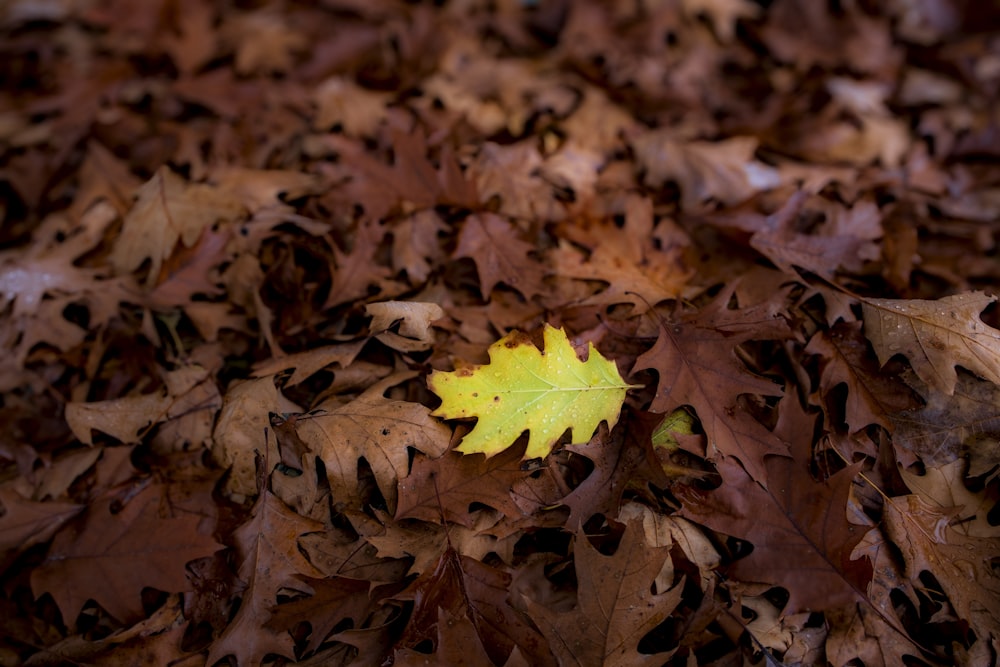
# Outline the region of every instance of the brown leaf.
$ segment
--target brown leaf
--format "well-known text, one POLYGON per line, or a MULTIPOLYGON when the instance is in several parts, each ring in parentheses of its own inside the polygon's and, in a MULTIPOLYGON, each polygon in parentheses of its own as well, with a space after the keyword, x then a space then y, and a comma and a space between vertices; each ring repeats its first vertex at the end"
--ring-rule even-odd
POLYGON ((430 416, 430 410, 420 404, 383 398, 383 392, 406 377, 398 375, 383 380, 349 403, 341 405, 338 401, 332 400, 317 407, 325 412, 298 423, 298 434, 324 462, 335 498, 346 500, 358 498, 358 459, 363 456, 372 469, 377 484, 390 508, 394 510, 397 496, 396 482, 409 473, 408 448, 412 447, 431 457, 439 456, 447 450, 451 435, 450 429, 430 416))
POLYGON ((438 303, 411 301, 386 301, 366 304, 365 310, 372 318, 369 328, 373 335, 382 343, 394 349, 405 352, 414 352, 428 349, 434 343, 434 335, 430 328, 431 323, 444 317, 444 311, 438 303), (390 328, 398 324, 398 331, 391 331, 390 328))
MULTIPOLYGON (((428 667, 434 665, 442 667, 451 667, 455 665, 476 665, 491 666, 495 664, 487 652, 472 620, 466 616, 453 614, 444 608, 438 608, 439 617, 437 623, 437 638, 434 644, 436 649, 431 655, 408 648, 397 649, 393 657, 393 664, 402 667, 428 667)), ((504 663, 505 667, 527 666, 531 663, 525 661, 519 649, 515 646, 504 663)))
POLYGON ((950 525, 955 514, 955 510, 943 510, 928 504, 917 494, 888 499, 885 509, 885 525, 888 536, 902 553, 906 577, 916 585, 922 587, 920 575, 925 572, 932 574, 961 619, 968 622, 980 641, 988 641, 1000 623, 1000 578, 992 564, 996 556, 996 540, 963 535, 950 525))
POLYGON ((871 424, 878 424, 891 431, 895 420, 894 413, 915 408, 916 399, 905 384, 897 378, 879 370, 862 335, 860 322, 849 323, 839 323, 814 335, 805 349, 806 353, 821 355, 825 359, 821 366, 820 391, 831 401, 835 390, 842 384, 846 389, 844 418, 852 434, 871 424))
POLYGON ((44 562, 31 573, 32 588, 38 592, 49 592, 58 603, 66 623, 73 624, 85 602, 92 598, 113 617, 125 622, 138 620, 143 614, 140 595, 143 588, 150 587, 169 592, 182 592, 191 588, 185 573, 186 562, 210 555, 221 547, 211 536, 211 526, 206 530, 201 516, 171 506, 171 491, 164 485, 147 481, 141 483, 132 496, 122 500, 106 497, 90 505, 79 521, 66 527, 57 534, 44 562))
POLYGON ((468 216, 459 233, 458 245, 453 257, 471 257, 476 264, 480 281, 480 290, 484 299, 488 299, 496 284, 501 282, 515 289, 528 299, 541 292, 543 279, 547 271, 545 267, 529 255, 535 250, 534 245, 523 241, 515 227, 506 219, 490 212, 468 216))
POLYGON ((350 251, 346 252, 334 246, 332 269, 333 277, 329 293, 323 307, 325 309, 356 300, 372 296, 371 288, 375 287, 382 298, 390 297, 402 290, 398 284, 390 280, 391 270, 375 258, 387 230, 380 223, 363 221, 358 224, 350 251))
POLYGON ((147 283, 151 284, 159 278, 163 261, 173 253, 175 244, 179 241, 186 247, 193 247, 205 229, 217 221, 232 221, 243 213, 243 206, 230 195, 208 185, 188 183, 164 166, 152 178, 139 188, 136 202, 125 218, 121 233, 116 241, 109 260, 117 273, 128 273, 135 270, 148 258, 152 263, 147 283))
POLYGON ((636 360, 632 373, 648 368, 656 370, 659 376, 656 395, 648 409, 663 414, 688 404, 694 408, 710 443, 709 458, 715 458, 716 452, 737 458, 755 479, 765 479, 763 460, 767 454, 785 454, 786 446, 742 408, 737 401, 739 395, 749 393, 774 396, 782 393, 780 387, 750 372, 735 354, 735 346, 752 338, 785 338, 791 334, 784 321, 778 318, 774 301, 735 311, 728 310, 727 304, 735 283, 722 291, 715 301, 698 313, 688 314, 674 323, 662 323, 656 344, 636 360))
POLYGON ((637 649, 642 638, 667 619, 680 602, 684 584, 679 583, 668 590, 653 594, 649 591, 667 556, 667 549, 650 547, 643 539, 642 529, 637 521, 627 523, 620 543, 613 556, 604 556, 578 531, 575 546, 575 565, 578 583, 578 602, 575 610, 559 613, 527 600, 529 614, 539 626, 561 664, 624 666, 662 664, 672 653, 643 654, 637 649))
POLYGON ((489 505, 515 519, 523 515, 511 495, 512 488, 531 473, 520 466, 526 443, 516 444, 490 459, 481 454, 464 455, 451 451, 437 458, 417 457, 408 476, 400 480, 396 519, 417 518, 432 522, 440 522, 443 512, 444 520, 473 528, 475 518, 469 507, 474 503, 489 505))
POLYGON ((664 489, 670 484, 651 442, 652 429, 663 419, 660 415, 649 413, 635 414, 627 410, 622 421, 610 434, 603 428, 587 444, 567 446, 570 451, 591 459, 594 463, 594 470, 570 493, 560 501, 571 509, 566 523, 567 529, 576 530, 595 514, 613 517, 618 515, 623 495, 628 490, 643 496, 650 496, 650 484, 664 489))
POLYGON ((583 304, 606 304, 631 303, 635 313, 639 314, 662 301, 678 297, 693 274, 684 264, 679 245, 662 249, 655 247, 652 202, 646 198, 630 197, 625 202, 625 225, 620 228, 610 221, 584 228, 575 221, 561 230, 568 239, 592 248, 588 257, 566 242, 546 255, 556 275, 582 280, 607 282, 607 288, 582 301, 583 304))
POLYGON ((307 596, 275 607, 272 615, 265 624, 268 629, 281 632, 293 630, 297 624, 305 620, 311 625, 311 634, 305 650, 309 653, 315 651, 336 626, 349 619, 358 628, 368 615, 372 602, 369 595, 370 581, 336 577, 321 579, 302 577, 298 588, 307 592, 307 596))
POLYGON ((1000 538, 1000 526, 991 525, 988 516, 995 503, 982 492, 974 493, 965 484, 965 460, 957 459, 947 465, 929 468, 921 475, 901 469, 900 473, 907 486, 929 506, 935 506, 943 512, 955 512, 955 519, 952 528, 961 535, 979 538, 1000 538))
POLYGON ((762 582, 780 585, 788 590, 789 599, 784 612, 821 611, 864 600, 864 593, 872 571, 865 563, 850 560, 853 548, 864 535, 863 527, 847 522, 846 508, 852 480, 860 469, 860 464, 846 468, 824 481, 815 481, 809 470, 814 416, 806 416, 794 398, 786 398, 780 403, 781 413, 778 430, 791 442, 793 458, 769 456, 764 462, 766 481, 755 481, 727 457, 716 463, 724 482, 716 489, 707 492, 690 488, 682 490, 682 515, 718 531, 746 540, 754 546, 751 553, 735 562, 730 569, 732 576, 746 582, 762 582))
POLYGON ((7 485, 0 487, 0 503, 3 513, 0 517, 0 555, 12 551, 21 551, 37 544, 48 541, 64 524, 84 510, 85 506, 73 503, 51 501, 47 502, 38 502, 25 498, 7 485))
POLYGON ((476 633, 494 664, 504 664, 516 646, 531 657, 531 664, 546 665, 554 664, 551 654, 542 637, 522 614, 512 607, 508 598, 511 578, 507 573, 468 557, 460 555, 450 547, 441 554, 435 567, 418 578, 400 597, 414 601, 413 615, 398 645, 412 647, 424 640, 437 640, 439 633, 439 608, 452 616, 468 617, 474 626, 476 633))
POLYGON ((957 381, 955 366, 959 365, 996 384, 1000 384, 1000 332, 984 324, 980 318, 980 313, 997 298, 978 291, 945 297, 937 300, 903 300, 866 298, 862 300, 866 335, 872 343, 879 360, 883 365, 895 354, 905 354, 919 378, 932 387, 949 395, 953 395, 957 381))
POLYGON ((897 455, 902 462, 918 456, 925 465, 934 466, 952 463, 966 447, 974 452, 988 446, 990 439, 1000 433, 1000 386, 963 372, 958 375, 954 391, 950 396, 921 384, 914 377, 908 379, 924 397, 924 404, 895 412, 890 417, 895 428, 892 441, 895 451, 909 455, 897 455))
POLYGON ((672 128, 647 131, 632 141, 638 162, 645 171, 644 181, 648 186, 657 187, 674 180, 680 185, 683 209, 698 211, 705 201, 712 199, 727 205, 738 204, 758 192, 778 186, 781 182, 777 170, 752 158, 758 142, 750 137, 734 137, 715 142, 680 140, 672 128))
POLYGON ((268 628, 278 602, 277 597, 281 589, 308 590, 301 577, 322 578, 323 574, 304 557, 299 546, 300 535, 323 530, 323 524, 296 514, 268 490, 264 488, 255 505, 250 520, 240 526, 234 534, 239 565, 239 577, 245 585, 239 610, 221 635, 211 646, 207 664, 214 664, 227 655, 234 655, 239 665, 257 665, 269 653, 293 657, 293 642, 289 633, 268 628))

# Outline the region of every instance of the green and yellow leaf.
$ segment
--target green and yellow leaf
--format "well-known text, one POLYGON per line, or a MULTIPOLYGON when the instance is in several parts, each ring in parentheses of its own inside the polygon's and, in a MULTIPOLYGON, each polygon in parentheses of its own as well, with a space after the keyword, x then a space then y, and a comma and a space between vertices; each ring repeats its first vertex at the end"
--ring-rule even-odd
POLYGON ((456 449, 463 453, 481 453, 492 456, 506 449, 526 430, 530 432, 525 458, 545 457, 568 428, 574 443, 587 442, 603 420, 611 427, 617 422, 627 389, 634 386, 624 382, 615 364, 602 356, 593 345, 589 345, 587 360, 581 362, 563 330, 546 325, 544 332, 544 351, 540 351, 522 334, 514 332, 493 344, 489 350, 490 363, 449 372, 436 371, 429 377, 429 386, 442 400, 442 405, 431 414, 447 419, 478 418, 476 425, 456 449))

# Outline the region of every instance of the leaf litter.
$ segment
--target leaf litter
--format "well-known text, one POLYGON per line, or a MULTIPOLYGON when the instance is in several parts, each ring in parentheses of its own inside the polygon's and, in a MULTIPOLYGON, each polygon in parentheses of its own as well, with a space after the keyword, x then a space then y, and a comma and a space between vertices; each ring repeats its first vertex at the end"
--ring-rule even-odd
POLYGON ((1000 350, 996 65, 1000 15, 990 3, 679 0, 667 2, 248 2, 106 0, 85 3, 12 1, 0 6, 0 420, 0 664, 553 665, 985 665, 1000 661, 998 473, 1000 350), (489 378, 488 397, 519 406, 511 361, 545 386, 527 412, 505 412, 499 440, 486 407, 442 389, 445 379, 489 378), (573 407, 581 395, 600 396, 587 411, 573 407))

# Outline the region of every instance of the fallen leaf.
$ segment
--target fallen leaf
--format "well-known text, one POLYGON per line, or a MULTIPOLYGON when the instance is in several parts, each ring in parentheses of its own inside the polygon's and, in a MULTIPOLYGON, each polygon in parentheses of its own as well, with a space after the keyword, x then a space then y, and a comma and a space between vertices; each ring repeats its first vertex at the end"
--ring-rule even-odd
POLYGON ((238 610, 223 633, 211 644, 207 662, 213 665, 228 655, 234 655, 239 665, 259 665, 267 653, 294 657, 294 643, 289 633, 268 626, 278 604, 278 595, 283 589, 302 590, 309 588, 302 577, 322 578, 323 574, 305 558, 299 546, 299 537, 306 533, 322 531, 323 524, 296 514, 267 489, 263 488, 252 510, 250 519, 239 527, 234 534, 239 565, 238 575, 245 587, 238 610))
POLYGON ((717 453, 738 459, 754 479, 765 479, 764 456, 786 454, 787 447, 740 406, 737 400, 741 394, 780 395, 783 390, 772 382, 753 373, 740 361, 735 352, 736 346, 754 337, 781 339, 790 335, 786 323, 778 316, 772 303, 766 302, 740 310, 728 310, 728 301, 737 285, 731 284, 701 311, 691 313, 672 323, 662 322, 656 344, 636 359, 631 373, 646 369, 655 369, 659 376, 656 394, 649 408, 652 412, 671 412, 685 405, 693 407, 708 439, 708 458, 715 459, 717 453))
POLYGON ((853 479, 861 468, 859 464, 846 468, 826 480, 815 481, 809 471, 812 431, 815 416, 807 416, 794 398, 784 398, 780 405, 779 429, 791 444, 793 457, 772 456, 765 459, 766 479, 756 482, 727 457, 716 464, 723 479, 721 486, 709 492, 689 487, 681 490, 682 516, 754 544, 748 556, 735 560, 728 573, 741 581, 770 583, 784 587, 790 593, 784 614, 825 610, 862 601, 872 571, 865 563, 851 560, 852 550, 865 534, 863 527, 848 522, 845 510, 853 479))
POLYGON ((450 546, 441 555, 434 568, 425 572, 400 595, 400 599, 412 599, 414 603, 413 615, 399 644, 405 647, 412 647, 424 640, 436 640, 439 632, 439 610, 444 610, 451 615, 469 618, 493 664, 502 664, 516 647, 530 654, 531 664, 544 665, 554 664, 549 647, 523 614, 512 607, 508 597, 511 577, 507 573, 474 559, 460 555, 450 546))
POLYGON ((752 158, 758 142, 750 137, 734 137, 717 142, 697 141, 681 141, 672 129, 650 130, 636 137, 632 143, 638 162, 645 171, 644 181, 648 186, 659 187, 671 180, 680 184, 683 208, 697 211, 705 201, 712 199, 727 205, 737 204, 757 193, 781 185, 781 180, 777 170, 752 158))
POLYGON ((644 636, 666 620, 680 603, 683 585, 679 583, 664 591, 651 593, 652 584, 668 556, 666 547, 652 547, 646 543, 639 522, 628 522, 617 549, 612 556, 604 556, 578 531, 576 539, 574 557, 578 582, 578 606, 570 612, 554 612, 528 599, 527 604, 529 613, 541 630, 561 664, 625 666, 662 664, 674 652, 662 651, 655 654, 641 654, 637 647, 644 636))
POLYGON ((335 398, 315 408, 324 411, 311 419, 298 421, 297 434, 324 462, 335 497, 345 499, 358 498, 358 461, 362 456, 371 467, 380 491, 392 510, 396 509, 397 481, 409 473, 409 448, 413 448, 431 457, 441 456, 447 449, 450 438, 450 429, 433 419, 429 410, 419 403, 386 399, 382 393, 387 389, 410 376, 397 374, 381 381, 350 402, 342 405, 335 398))
POLYGON ((6 555, 11 551, 21 551, 34 545, 48 541, 63 525, 84 510, 85 506, 74 503, 52 501, 39 502, 25 498, 6 484, 0 488, 0 505, 4 511, 0 518, 0 554, 6 555))
POLYGON ((511 334, 493 344, 489 349, 490 363, 484 366, 460 369, 453 372, 435 371, 428 379, 429 387, 442 398, 442 405, 431 414, 448 419, 477 417, 478 421, 472 432, 464 437, 457 450, 466 453, 481 452, 491 457, 506 449, 527 429, 530 433, 525 458, 544 457, 568 428, 575 443, 589 437, 603 420, 613 427, 616 422, 629 385, 624 383, 614 363, 602 357, 591 343, 588 347, 588 359, 584 362, 579 359, 562 330, 547 325, 544 331, 544 352, 540 351, 522 334, 511 334))
POLYGON ((905 564, 905 576, 916 585, 922 587, 920 575, 925 572, 933 573, 934 578, 960 618, 967 621, 981 642, 994 636, 1000 620, 1000 580, 992 564, 996 555, 995 540, 963 535, 950 525, 956 511, 952 509, 944 510, 929 504, 917 494, 891 498, 886 502, 884 519, 887 534, 900 551, 905 564))
POLYGON ((433 321, 443 318, 445 314, 441 306, 436 303, 408 301, 387 301, 366 304, 365 310, 372 318, 369 328, 378 340, 394 349, 405 352, 414 352, 428 349, 435 340, 429 326, 433 321), (397 331, 390 330, 396 323, 400 324, 397 331))
POLYGON ((503 217, 489 212, 467 217, 459 232, 458 245, 454 253, 454 257, 470 257, 475 262, 479 276, 481 292, 484 298, 488 298, 496 285, 501 282, 517 290, 528 299, 540 292, 546 269, 542 264, 530 256, 535 246, 520 239, 515 227, 503 217))
POLYGON ((127 273, 136 270, 147 258, 151 263, 147 284, 152 285, 159 277, 163 261, 173 253, 175 244, 179 241, 186 247, 193 247, 206 228, 218 221, 233 221, 243 213, 243 206, 230 195, 204 184, 189 184, 167 167, 162 167, 153 177, 139 188, 136 202, 125 217, 121 232, 115 242, 110 259, 111 264, 117 273, 127 273))
POLYGON ((945 297, 937 300, 905 300, 866 298, 862 300, 866 335, 871 342, 882 366, 895 354, 905 354, 919 378, 932 387, 950 396, 954 393, 957 380, 955 366, 959 365, 996 384, 1000 384, 1000 332, 981 322, 980 313, 997 298, 978 291, 945 297))
POLYGON ((204 527, 202 516, 172 508, 170 490, 164 485, 148 481, 140 484, 135 494, 123 501, 113 497, 104 498, 90 505, 79 521, 65 526, 56 536, 42 564, 31 572, 31 586, 37 592, 49 592, 57 602, 67 624, 74 624, 87 599, 93 599, 114 618, 126 622, 142 619, 143 611, 140 594, 148 586, 168 593, 191 590, 184 566, 190 561, 210 555, 222 547, 211 536, 212 526, 204 527))
POLYGON ((464 455, 451 451, 438 458, 417 457, 414 461, 410 474, 399 482, 399 498, 395 519, 417 518, 432 522, 443 520, 473 528, 476 516, 469 510, 473 503, 486 504, 513 518, 522 517, 522 511, 511 496, 512 487, 531 473, 521 467, 524 451, 522 446, 513 446, 492 457, 476 453, 464 455))

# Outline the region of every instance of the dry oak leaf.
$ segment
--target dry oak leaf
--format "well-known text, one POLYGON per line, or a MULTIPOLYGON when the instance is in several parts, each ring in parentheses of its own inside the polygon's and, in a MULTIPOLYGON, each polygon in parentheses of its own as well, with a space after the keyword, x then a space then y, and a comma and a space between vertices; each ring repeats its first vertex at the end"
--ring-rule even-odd
POLYGON ((439 557, 434 567, 424 572, 404 591, 398 595, 398 599, 412 599, 414 604, 413 613, 398 645, 402 647, 413 647, 426 640, 434 641, 439 635, 439 610, 444 610, 454 616, 463 616, 470 619, 493 665, 503 664, 517 647, 531 659, 530 664, 547 667, 555 664, 550 648, 522 612, 512 607, 510 599, 511 576, 505 571, 459 553, 449 545, 439 557))
POLYGON ((479 454, 463 455, 453 451, 435 459, 418 456, 414 461, 410 475, 399 481, 399 497, 395 520, 416 518, 433 522, 438 522, 443 514, 446 521, 474 528, 476 517, 469 507, 475 502, 495 508, 514 520, 524 515, 511 495, 513 486, 531 474, 521 466, 525 447, 519 445, 508 448, 496 456, 488 457, 479 454))
POLYGON ((968 536, 959 533, 953 525, 955 511, 942 509, 928 504, 920 495, 912 495, 891 498, 886 504, 884 517, 886 533, 904 558, 906 577, 920 588, 926 588, 925 579, 920 578, 923 572, 932 573, 960 619, 968 623, 980 641, 996 641, 1000 622, 1000 579, 994 565, 997 553, 996 540, 968 536))
POLYGON ((903 665, 914 656, 922 656, 924 652, 896 627, 892 625, 877 611, 865 605, 854 605, 826 611, 825 615, 830 631, 824 647, 828 664, 840 665, 861 664, 870 667, 903 665))
MULTIPOLYGON (((392 664, 398 667, 453 667, 457 665, 481 665, 485 667, 491 667, 495 665, 487 652, 472 620, 465 615, 454 614, 443 608, 438 608, 437 639, 434 645, 436 650, 431 654, 407 648, 398 649, 393 653, 392 664)), ((515 645, 502 667, 528 667, 532 664, 526 660, 519 648, 515 645)))
POLYGON ((377 288, 377 294, 383 297, 404 291, 403 286, 390 279, 393 270, 378 260, 377 255, 386 233, 386 229, 381 223, 364 219, 359 222, 353 240, 353 246, 349 252, 345 252, 335 245, 332 250, 333 258, 331 269, 333 277, 323 309, 327 309, 371 296, 373 287, 377 288))
POLYGON ((984 490, 977 493, 970 491, 964 483, 966 464, 965 460, 960 458, 940 467, 928 467, 922 476, 906 470, 899 471, 908 488, 923 499, 928 505, 937 507, 943 511, 956 510, 955 519, 951 525, 952 529, 964 536, 979 538, 1000 538, 1000 526, 989 523, 988 514, 995 505, 995 500, 988 497, 984 490))
POLYGON ((392 267, 398 272, 405 272, 408 282, 414 286, 423 285, 431 274, 433 267, 443 264, 446 257, 446 250, 442 247, 441 236, 451 229, 433 209, 421 209, 406 217, 392 223, 392 267))
POLYGON ((950 396, 931 389, 908 373, 903 377, 924 399, 924 404, 891 414, 895 429, 892 439, 898 462, 908 465, 919 459, 926 468, 952 463, 967 450, 972 463, 982 462, 986 468, 977 473, 970 472, 970 477, 982 474, 996 465, 997 456, 990 456, 990 447, 1000 436, 1000 385, 980 379, 967 372, 961 372, 958 377, 954 393, 950 396))
POLYGON ((223 547, 211 537, 211 525, 206 530, 202 516, 189 511, 180 510, 171 503, 171 493, 167 486, 146 480, 137 482, 143 488, 124 501, 114 497, 105 497, 89 506, 79 521, 63 528, 56 536, 43 563, 31 572, 31 585, 36 594, 49 591, 57 603, 67 624, 73 624, 88 599, 93 599, 113 617, 123 623, 143 618, 141 591, 148 587, 167 592, 178 592, 191 590, 185 567, 189 561, 208 556, 223 547))
POLYGON ((457 258, 468 257, 475 262, 480 282, 480 290, 484 299, 489 299, 494 287, 501 282, 516 290, 529 300, 534 296, 541 293, 543 279, 548 271, 545 266, 530 256, 536 247, 520 238, 514 225, 505 218, 493 213, 483 213, 468 216, 462 225, 458 239, 458 244, 453 256, 457 258))
POLYGON ((210 649, 207 664, 213 665, 227 655, 234 655, 239 666, 258 665, 268 653, 294 658, 294 642, 287 632, 270 629, 267 624, 274 614, 280 589, 308 591, 309 587, 301 577, 323 578, 323 574, 304 556, 299 541, 301 535, 325 530, 323 524, 295 513, 276 496, 265 488, 252 509, 252 517, 235 531, 236 552, 240 563, 238 576, 246 586, 238 612, 210 649))
POLYGON ((125 217, 120 235, 116 240, 109 259, 115 271, 120 274, 132 272, 148 259, 151 265, 147 283, 152 284, 160 275, 162 263, 171 255, 178 240, 186 247, 192 247, 202 235, 204 229, 216 222, 234 220, 245 212, 242 204, 233 196, 212 186, 201 184, 189 184, 164 165, 153 177, 139 188, 136 202, 125 217))
POLYGON ((445 313, 440 304, 429 302, 403 301, 387 301, 367 304, 365 308, 366 314, 372 317, 369 329, 379 341, 392 348, 404 352, 411 352, 429 349, 434 341, 434 335, 430 328, 432 322, 444 317, 445 313), (398 331, 391 331, 390 327, 399 322, 398 331))
POLYGON ((571 510, 565 525, 571 529, 576 529, 594 515, 616 516, 620 508, 623 494, 630 490, 640 497, 650 497, 650 487, 667 488, 670 482, 652 444, 652 431, 655 424, 663 419, 660 415, 627 411, 618 429, 610 432, 602 429, 586 444, 568 446, 569 450, 594 461, 594 470, 560 502, 571 510))
POLYGON ((556 276, 607 283, 606 289, 583 300, 581 304, 605 304, 632 303, 634 314, 640 314, 661 301, 678 297, 692 276, 691 270, 683 264, 682 247, 677 244, 661 249, 654 246, 654 219, 652 202, 648 198, 630 197, 625 202, 625 225, 621 228, 609 220, 588 228, 575 221, 561 229, 569 240, 592 249, 587 258, 569 242, 561 241, 559 247, 546 254, 556 276))
POLYGON ((819 390, 829 399, 835 395, 835 389, 841 385, 847 386, 844 408, 844 419, 853 434, 872 424, 879 424, 892 433, 896 412, 917 408, 917 400, 899 378, 880 371, 871 355, 861 331, 861 322, 840 323, 816 333, 805 348, 805 353, 820 355, 824 360, 821 365, 819 390))
POLYGON ((841 225, 827 224, 808 234, 802 233, 795 228, 800 216, 813 212, 813 206, 805 208, 808 198, 807 191, 799 190, 780 208, 770 215, 750 215, 759 220, 749 244, 767 258, 780 270, 796 276, 795 265, 831 280, 838 270, 860 271, 865 261, 878 260, 881 251, 872 239, 881 236, 877 209, 873 204, 862 202, 855 206, 855 211, 834 218, 835 210, 819 212, 841 225), (868 229, 863 223, 867 219, 871 223, 868 229), (850 224, 856 218, 859 222, 850 224))
POLYGON ((266 459, 274 462, 281 460, 276 444, 269 438, 265 439, 265 434, 270 426, 269 413, 298 413, 300 408, 282 395, 275 386, 274 378, 269 376, 257 379, 235 382, 227 391, 213 432, 211 449, 214 459, 223 466, 232 468, 226 485, 230 492, 252 497, 257 491, 255 452, 266 451, 266 459))
POLYGON ((713 199, 725 205, 735 205, 762 191, 781 185, 781 177, 776 169, 754 159, 758 141, 750 137, 734 137, 715 142, 703 141, 684 142, 677 137, 673 129, 658 129, 639 135, 632 142, 638 164, 645 170, 644 183, 652 187, 658 187, 670 181, 678 182, 681 190, 681 204, 687 211, 698 210, 706 200, 713 199))
POLYGON ((954 393, 957 381, 955 366, 959 365, 996 384, 1000 384, 1000 331, 986 325, 979 317, 980 313, 997 298, 981 292, 970 292, 932 300, 902 300, 866 298, 862 300, 865 334, 872 343, 879 360, 883 365, 895 354, 905 354, 919 378, 932 387, 950 396, 954 393))
POLYGON ((442 400, 442 405, 431 414, 448 419, 475 417, 479 420, 472 432, 466 435, 456 450, 465 453, 482 453, 492 457, 507 448, 527 429, 530 433, 525 458, 545 457, 568 428, 573 442, 583 442, 589 439, 603 420, 611 427, 617 422, 626 391, 635 386, 624 383, 614 362, 605 359, 590 342, 587 361, 581 361, 562 330, 546 325, 543 335, 545 352, 539 351, 525 334, 513 332, 489 347, 490 363, 484 366, 466 367, 453 372, 434 371, 428 379, 429 386, 442 400))
POLYGON ((316 407, 325 413, 297 422, 298 436, 324 461, 334 497, 340 500, 356 499, 358 495, 358 460, 363 457, 371 468, 378 486, 391 511, 396 509, 397 481, 409 473, 409 448, 413 448, 431 457, 440 456, 447 450, 452 430, 431 417, 430 410, 418 403, 387 399, 383 395, 386 390, 416 375, 408 372, 395 374, 373 385, 350 403, 342 404, 334 397, 316 407))
POLYGON ((788 589, 789 599, 783 612, 819 611, 863 600, 872 569, 865 561, 851 561, 853 547, 864 537, 863 527, 848 522, 846 508, 853 478, 860 469, 860 462, 822 481, 814 480, 809 470, 809 464, 815 415, 806 415, 795 398, 784 398, 779 405, 779 421, 776 430, 791 441, 793 458, 773 455, 765 459, 766 482, 752 480, 743 469, 727 458, 716 462, 723 479, 721 486, 709 492, 686 487, 679 493, 683 506, 681 515, 717 531, 746 540, 753 545, 752 553, 732 563, 729 573, 740 581, 776 584, 788 589))
MULTIPOLYGON (((496 526, 502 516, 491 510, 474 512, 473 528, 467 528, 459 524, 443 525, 439 522, 411 521, 396 522, 385 512, 375 509, 373 518, 361 512, 351 511, 345 513, 358 533, 384 562, 394 564, 383 567, 381 575, 371 578, 376 581, 399 581, 407 575, 427 573, 434 568, 442 552, 449 546, 461 556, 480 562, 490 553, 500 554, 503 550, 497 538, 487 532, 496 526), (405 565, 401 572, 394 568, 401 563, 405 565), (382 577, 399 574, 394 579, 386 579, 382 577)), ((336 574, 347 574, 339 569, 336 574)))
POLYGON ((753 479, 765 479, 763 460, 766 455, 781 455, 787 453, 787 447, 740 406, 737 399, 741 394, 782 395, 781 386, 750 372, 735 353, 736 345, 754 339, 784 340, 792 336, 786 321, 778 315, 778 297, 750 307, 732 310, 727 305, 738 284, 733 280, 714 300, 698 312, 686 315, 671 323, 663 323, 657 340, 652 348, 638 357, 631 372, 653 368, 659 375, 657 391, 649 409, 658 413, 667 413, 685 405, 693 406, 708 439, 708 457, 714 459, 717 453, 738 458, 753 479))
POLYGON ((125 444, 140 443, 140 430, 165 418, 168 410, 173 401, 166 391, 159 391, 155 393, 94 402, 69 402, 65 408, 65 419, 75 436, 82 442, 88 445, 93 445, 92 429, 108 434, 125 444))
POLYGON ((372 583, 367 580, 334 576, 322 579, 303 577, 296 587, 310 595, 277 606, 266 624, 268 629, 283 631, 292 631, 303 619, 309 621, 311 632, 305 652, 311 653, 317 650, 334 628, 349 619, 355 628, 361 626, 369 612, 372 603, 369 593, 372 583))
POLYGON ((538 173, 544 162, 533 140, 509 145, 501 145, 491 142, 484 143, 467 171, 474 180, 482 204, 488 203, 493 196, 500 199, 499 213, 515 219, 551 221, 563 220, 566 215, 566 206, 556 198, 556 188, 542 179, 538 173))
POLYGON ((683 581, 657 594, 650 593, 654 582, 668 557, 669 548, 651 546, 646 543, 641 522, 634 520, 626 523, 625 531, 613 556, 603 556, 586 538, 582 532, 577 532, 574 555, 578 586, 577 608, 567 612, 556 612, 529 599, 525 600, 529 614, 541 630, 560 663, 566 665, 603 665, 607 667, 632 667, 642 665, 662 665, 672 653, 643 654, 637 649, 642 638, 667 619, 680 602, 683 590, 683 581))
POLYGON ((375 137, 378 129, 387 117, 387 105, 391 100, 391 95, 366 89, 339 75, 324 80, 314 91, 314 99, 317 109, 312 124, 317 131, 328 131, 339 126, 348 136, 355 137, 363 136, 375 137))
MULTIPOLYGON (((63 524, 80 513, 85 507, 79 504, 53 501, 47 502, 38 502, 24 497, 8 484, 0 488, 0 507, 3 511, 0 515, 0 558, 9 551, 22 551, 33 545, 49 540, 63 524)), ((4 562, 1 558, 0 565, 4 562)))
POLYGON ((254 364, 252 376, 257 378, 284 373, 289 370, 293 370, 291 376, 284 382, 284 386, 294 386, 304 381, 320 370, 336 364, 339 368, 346 368, 352 365, 363 347, 368 341, 364 338, 349 342, 336 343, 296 353, 268 359, 254 364))

